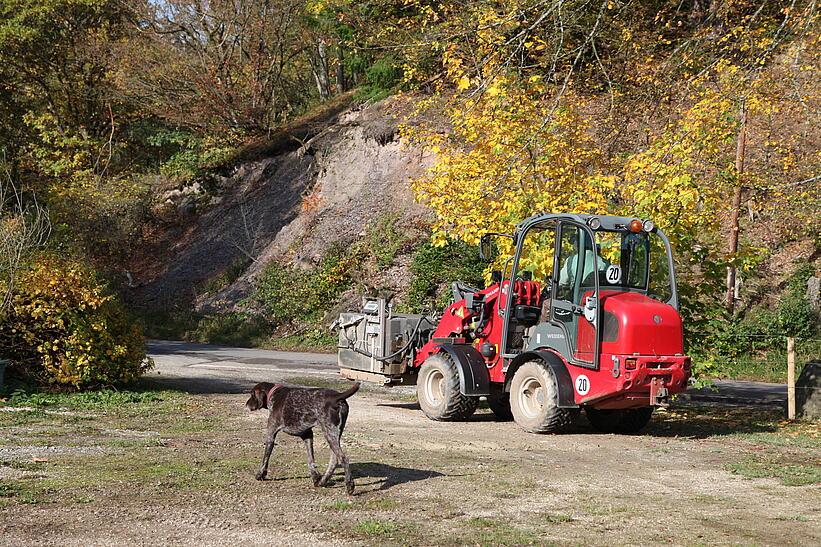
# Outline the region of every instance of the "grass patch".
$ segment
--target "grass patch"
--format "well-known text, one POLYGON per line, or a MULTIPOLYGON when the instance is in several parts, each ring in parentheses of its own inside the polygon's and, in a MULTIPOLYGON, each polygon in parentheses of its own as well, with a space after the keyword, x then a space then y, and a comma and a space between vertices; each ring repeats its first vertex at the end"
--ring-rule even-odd
POLYGON ((0 506, 8 505, 12 501, 18 504, 28 505, 33 504, 46 503, 51 501, 50 497, 46 495, 48 491, 42 488, 36 488, 36 484, 32 481, 28 480, 4 480, 0 482, 0 506))
POLYGON ((805 485, 821 483, 821 464, 816 456, 821 449, 821 421, 788 422, 780 409, 757 409, 738 407, 700 406, 678 408, 665 412, 658 412, 648 429, 648 433, 660 436, 673 436, 712 439, 726 437, 731 441, 730 450, 726 447, 721 451, 731 455, 739 454, 739 460, 728 464, 725 468, 738 475, 749 478, 775 478, 785 485, 805 485))
POLYGON ((18 470, 22 471, 33 472, 42 471, 44 467, 43 463, 39 462, 28 461, 12 460, 2 460, 0 463, 0 467, 7 467, 18 470))
POLYGON ((514 527, 506 523, 491 519, 485 518, 470 518, 465 524, 467 531, 467 537, 460 539, 460 543, 466 543, 484 545, 521 545, 537 543, 544 544, 537 534, 532 531, 514 527))
POLYGON ((336 351, 338 341, 336 335, 325 328, 320 326, 311 328, 282 336, 269 336, 260 346, 266 349, 271 349, 285 351, 303 351, 327 353, 332 353, 336 351))
POLYGON ((564 523, 573 522, 575 519, 569 515, 563 514, 549 514, 545 515, 545 522, 552 524, 564 523))
POLYGON ((774 520, 783 521, 805 522, 809 522, 810 518, 806 516, 798 514, 799 515, 787 515, 777 516, 773 518, 774 520))
POLYGON ((810 463, 800 463, 793 461, 784 462, 778 461, 777 456, 766 455, 759 457, 748 457, 739 462, 727 465, 727 469, 733 473, 748 478, 773 478, 777 479, 786 486, 800 486, 821 484, 821 465, 810 463))
POLYGON ((395 509, 399 507, 399 503, 395 500, 383 498, 369 499, 365 504, 365 508, 373 510, 377 510, 388 511, 395 509))
POLYGON ((357 534, 369 537, 389 537, 398 531, 398 527, 394 523, 373 519, 369 519, 359 522, 354 528, 354 530, 357 534))
POLYGON ((105 390, 71 393, 59 393, 37 392, 32 393, 18 392, 13 393, 5 402, 0 401, 0 406, 27 406, 39 409, 54 407, 67 408, 78 410, 105 410, 132 405, 144 405, 161 401, 174 396, 172 392, 144 391, 119 391, 105 390))

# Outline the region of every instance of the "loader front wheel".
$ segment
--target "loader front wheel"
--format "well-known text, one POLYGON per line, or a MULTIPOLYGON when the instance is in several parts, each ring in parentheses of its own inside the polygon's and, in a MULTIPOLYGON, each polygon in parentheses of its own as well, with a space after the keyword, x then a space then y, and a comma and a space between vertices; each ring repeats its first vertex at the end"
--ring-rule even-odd
POLYGON ((563 431, 571 426, 579 414, 579 409, 558 407, 558 389, 556 379, 551 369, 539 361, 531 361, 524 364, 516 370, 511 383, 510 392, 510 405, 515 422, 526 431, 533 433, 554 433, 563 431))
POLYGON ((460 391, 460 384, 459 373, 455 364, 448 354, 437 354, 429 357, 425 360, 420 370, 417 380, 417 395, 420 406, 425 415, 429 418, 436 421, 460 421, 468 418, 475 412, 478 402, 478 398, 465 396, 460 391))

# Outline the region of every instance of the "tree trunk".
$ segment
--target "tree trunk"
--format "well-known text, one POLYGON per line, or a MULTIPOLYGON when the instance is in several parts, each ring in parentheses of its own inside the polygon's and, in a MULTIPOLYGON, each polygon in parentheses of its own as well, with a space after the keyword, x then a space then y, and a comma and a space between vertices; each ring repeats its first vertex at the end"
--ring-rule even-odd
POLYGON ((344 67, 344 52, 342 43, 340 40, 337 45, 337 56, 336 79, 337 93, 340 94, 346 91, 346 85, 344 67))
POLYGON ((318 91, 321 99, 326 101, 330 96, 330 84, 328 70, 327 45, 323 37, 318 40, 315 60, 311 63, 318 91))
POLYGON ((731 218, 730 231, 728 239, 728 256, 731 263, 727 269, 725 304, 726 309, 729 314, 733 314, 735 309, 737 268, 734 262, 737 256, 739 236, 739 216, 743 185, 744 163, 746 143, 747 107, 742 102, 741 111, 741 121, 737 143, 736 159, 735 163, 737 178, 736 186, 734 191, 731 209, 731 218))

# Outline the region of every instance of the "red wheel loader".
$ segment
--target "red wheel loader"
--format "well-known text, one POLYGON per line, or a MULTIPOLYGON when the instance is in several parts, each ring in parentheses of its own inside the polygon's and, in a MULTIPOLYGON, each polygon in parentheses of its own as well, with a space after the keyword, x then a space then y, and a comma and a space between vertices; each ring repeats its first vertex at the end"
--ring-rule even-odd
POLYGON ((395 314, 384 300, 366 298, 361 313, 343 313, 335 324, 339 335, 338 361, 343 378, 376 381, 385 385, 415 384, 420 406, 430 419, 442 421, 467 420, 483 396, 499 419, 512 419, 525 430, 534 433, 556 433, 569 427, 584 409, 593 427, 603 432, 636 433, 648 423, 655 407, 665 405, 670 395, 686 390, 691 364, 683 349, 682 321, 679 314, 672 252, 668 238, 650 221, 636 218, 571 214, 539 214, 519 223, 512 234, 487 234, 480 242, 480 254, 487 259, 497 247, 493 238, 511 238, 516 252, 506 260, 503 271, 493 271, 491 284, 483 289, 453 283, 453 303, 439 315, 395 314))

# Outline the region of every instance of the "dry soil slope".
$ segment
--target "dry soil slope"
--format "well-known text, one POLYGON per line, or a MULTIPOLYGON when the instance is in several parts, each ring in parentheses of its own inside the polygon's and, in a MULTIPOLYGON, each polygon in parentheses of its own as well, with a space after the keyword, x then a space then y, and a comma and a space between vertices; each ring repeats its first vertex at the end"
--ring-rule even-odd
POLYGON ((162 256, 162 263, 153 274, 146 274, 133 291, 133 299, 149 309, 161 309, 192 303, 205 310, 228 310, 249 293, 254 278, 271 260, 290 261, 301 266, 316 262, 333 244, 348 244, 360 236, 370 223, 386 214, 398 214, 400 223, 408 226, 424 224, 428 215, 423 207, 414 203, 408 180, 421 174, 430 163, 429 155, 403 141, 398 134, 402 105, 389 99, 372 105, 350 107, 333 118, 295 149, 269 152, 238 163, 227 177, 219 177, 220 193, 204 211, 185 223, 166 230, 164 250, 154 252, 162 256), (217 294, 204 297, 198 287, 243 259, 252 259, 248 268, 237 280, 217 294))

